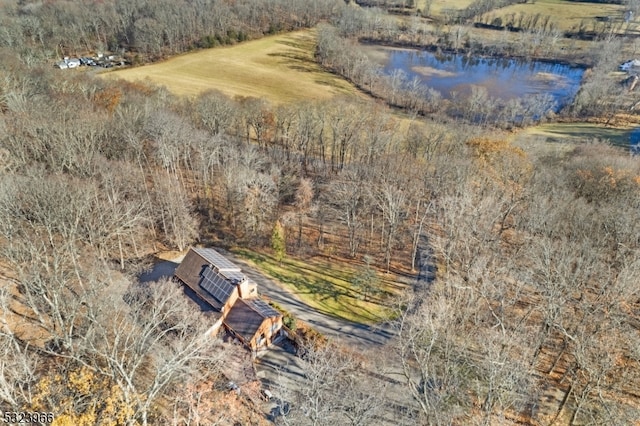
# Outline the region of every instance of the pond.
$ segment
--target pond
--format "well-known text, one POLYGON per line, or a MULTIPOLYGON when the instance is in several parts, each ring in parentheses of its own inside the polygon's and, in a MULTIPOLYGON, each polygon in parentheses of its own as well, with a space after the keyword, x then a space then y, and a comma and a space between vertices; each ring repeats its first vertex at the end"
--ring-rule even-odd
POLYGON ((402 70, 411 81, 416 76, 425 85, 439 91, 444 98, 450 99, 454 96, 469 96, 473 86, 484 87, 490 97, 505 101, 530 95, 549 94, 555 100, 558 110, 571 102, 579 89, 584 72, 584 68, 557 63, 537 61, 527 61, 505 58, 471 57, 461 54, 440 54, 412 49, 404 49, 365 45, 364 50, 372 61, 382 66, 384 74, 390 75, 396 70, 402 70))
POLYGON ((629 135, 629 142, 630 152, 634 155, 640 155, 640 128, 636 128, 631 131, 629 135))

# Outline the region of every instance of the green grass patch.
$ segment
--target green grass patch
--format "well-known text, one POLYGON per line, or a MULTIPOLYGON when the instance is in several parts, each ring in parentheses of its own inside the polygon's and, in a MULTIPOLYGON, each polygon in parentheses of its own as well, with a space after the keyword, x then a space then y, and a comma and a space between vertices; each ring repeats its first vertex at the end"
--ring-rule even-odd
POLYGON ((284 258, 280 264, 274 256, 246 249, 236 249, 232 251, 245 259, 259 270, 285 287, 305 303, 322 313, 362 324, 369 324, 390 318, 392 310, 383 303, 385 297, 389 295, 388 289, 393 287, 391 280, 381 280, 385 294, 366 301, 351 283, 359 268, 347 264, 320 259, 304 260, 293 259, 289 257, 284 258))
POLYGON ((146 81, 166 87, 173 93, 179 95, 193 96, 210 89, 218 90, 229 96, 249 96, 261 98, 277 103, 316 99, 326 99, 338 95, 360 95, 356 88, 338 76, 325 72, 315 61, 313 56, 316 44, 316 34, 314 29, 266 37, 231 46, 206 49, 178 56, 159 63, 100 74, 105 78, 119 78, 130 81, 146 81))
POLYGON ((629 138, 632 128, 617 128, 605 126, 600 124, 586 123, 551 123, 532 127, 527 129, 523 132, 525 136, 544 137, 547 142, 556 143, 579 143, 588 142, 597 139, 603 141, 607 141, 612 144, 618 146, 625 147, 629 147, 629 138))

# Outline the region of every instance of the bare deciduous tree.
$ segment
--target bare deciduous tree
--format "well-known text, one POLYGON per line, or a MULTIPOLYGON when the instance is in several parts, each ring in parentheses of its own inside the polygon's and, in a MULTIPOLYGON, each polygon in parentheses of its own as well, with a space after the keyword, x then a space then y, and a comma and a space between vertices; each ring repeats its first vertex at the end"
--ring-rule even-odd
POLYGON ((349 254, 352 258, 356 256, 362 237, 360 233, 363 226, 363 215, 365 212, 366 199, 367 195, 363 186, 363 182, 355 173, 349 172, 343 172, 341 179, 333 182, 328 191, 328 203, 333 206, 334 212, 341 222, 347 227, 349 247, 349 254))
POLYGON ((216 374, 219 370, 223 352, 216 344, 215 339, 207 334, 211 325, 201 315, 195 314, 189 300, 183 296, 182 288, 177 284, 166 280, 156 283, 132 286, 126 294, 115 294, 104 299, 105 304, 96 317, 85 338, 87 349, 94 358, 100 372, 114 379, 128 404, 136 408, 135 417, 144 425, 148 424, 150 411, 158 399, 171 384, 191 377, 216 374))
POLYGON ((154 182, 153 197, 156 207, 154 210, 157 215, 157 220, 166 237, 168 242, 180 250, 184 250, 190 243, 198 237, 198 223, 193 213, 193 209, 190 201, 182 186, 176 182, 176 178, 161 172, 154 175, 154 182))

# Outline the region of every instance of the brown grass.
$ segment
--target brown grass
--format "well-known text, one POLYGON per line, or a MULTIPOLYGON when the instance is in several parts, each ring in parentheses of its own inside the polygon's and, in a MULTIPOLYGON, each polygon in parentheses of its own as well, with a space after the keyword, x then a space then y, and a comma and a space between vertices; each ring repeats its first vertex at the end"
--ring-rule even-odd
POLYGON ((623 5, 603 4, 580 2, 571 2, 564 0, 536 0, 538 1, 517 4, 489 12, 487 15, 491 17, 500 17, 505 23, 508 16, 512 14, 516 16, 521 14, 547 16, 551 17, 550 22, 554 23, 556 27, 562 30, 576 30, 582 23, 586 25, 586 30, 592 30, 597 17, 605 17, 609 18, 613 21, 622 19, 625 10, 623 5))
MULTIPOLYGON (((453 10, 460 10, 465 8, 469 6, 474 0, 432 0, 431 3, 430 15, 436 17, 442 16, 444 11, 448 9, 453 10)), ((424 10, 426 5, 429 0, 417 0, 416 5, 417 9, 424 10)))
POLYGON ((326 99, 338 95, 355 95, 359 93, 356 88, 338 76, 325 72, 314 60, 313 55, 316 41, 315 30, 311 29, 263 38, 229 47, 222 47, 203 50, 178 56, 160 63, 100 74, 106 78, 119 78, 131 81, 148 81, 166 87, 174 94, 192 96, 210 89, 216 89, 231 97, 238 96, 260 97, 276 103, 280 103, 301 100, 326 99))

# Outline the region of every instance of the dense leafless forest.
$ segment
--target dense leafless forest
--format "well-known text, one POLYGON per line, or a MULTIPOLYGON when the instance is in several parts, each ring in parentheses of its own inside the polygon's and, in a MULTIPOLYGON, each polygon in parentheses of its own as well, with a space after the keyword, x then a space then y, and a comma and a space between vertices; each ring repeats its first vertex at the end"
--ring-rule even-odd
POLYGON ((358 40, 499 53, 557 57, 557 31, 524 32, 500 45, 473 45, 463 21, 433 30, 417 18, 404 25, 382 8, 361 9, 337 0, 138 1, 0 1, 0 408, 5 412, 53 412, 59 425, 260 424, 268 422, 254 404, 226 390, 222 371, 229 355, 221 343, 203 337, 207 322, 192 311, 175 282, 139 286, 135 277, 145 257, 162 249, 183 250, 193 243, 270 248, 275 223, 286 229, 286 250, 291 256, 322 254, 361 262, 365 255, 379 271, 416 272, 416 252, 429 246, 437 276, 394 301, 396 339, 372 355, 329 346, 312 347, 305 361, 307 388, 291 394, 281 424, 423 424, 634 425, 640 416, 640 162, 622 149, 589 139, 563 149, 550 149, 546 144, 511 144, 503 130, 551 119, 614 118, 636 98, 605 78, 626 40, 611 36, 595 40, 588 61, 584 52, 562 53, 562 59, 580 61, 591 69, 575 101, 557 114, 548 114, 548 99, 537 97, 504 106, 485 99, 463 103, 446 102, 428 87, 382 76, 356 47, 358 40), (317 61, 372 96, 276 105, 254 98, 232 99, 211 90, 188 100, 147 84, 103 80, 89 73, 62 73, 51 68, 52 58, 98 50, 123 52, 132 61, 145 62, 197 48, 207 48, 318 24, 317 61), (359 377, 364 367, 370 371, 397 370, 396 383, 407 397, 400 401, 384 384, 359 377))

